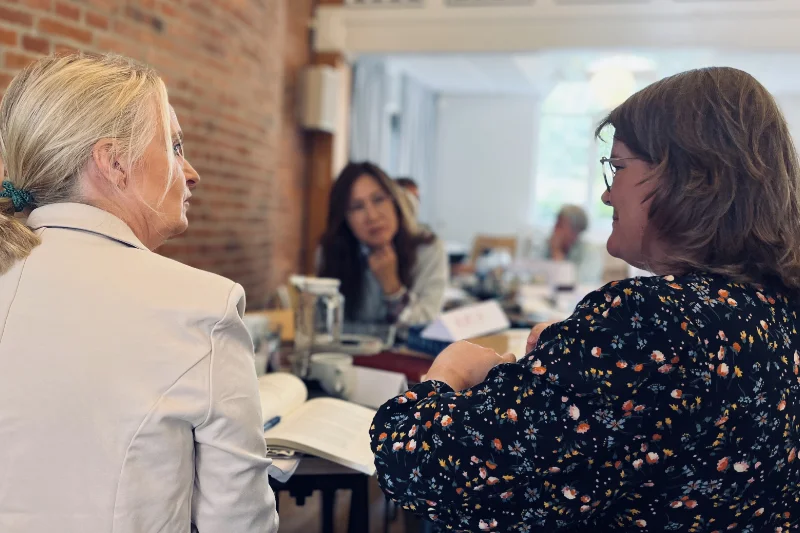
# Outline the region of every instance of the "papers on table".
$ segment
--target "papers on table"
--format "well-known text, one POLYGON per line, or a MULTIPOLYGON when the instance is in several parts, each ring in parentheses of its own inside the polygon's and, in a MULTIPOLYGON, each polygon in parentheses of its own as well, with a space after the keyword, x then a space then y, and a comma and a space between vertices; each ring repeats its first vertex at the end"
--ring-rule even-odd
POLYGON ((354 378, 354 385, 347 399, 351 402, 376 409, 389 400, 403 393, 408 390, 408 383, 405 375, 397 372, 359 366, 353 366, 354 378))
POLYGON ((296 471, 301 461, 301 457, 293 457, 291 458, 273 458, 272 463, 268 468, 268 476, 282 483, 286 483, 296 471))
POLYGON ((445 304, 465 302, 470 301, 472 298, 465 290, 457 287, 452 286, 448 286, 445 290, 444 298, 445 304))
POLYGON ((421 335, 424 339, 453 342, 505 330, 510 327, 510 323, 505 313, 497 301, 492 300, 483 303, 466 306, 443 314, 423 330, 421 335))

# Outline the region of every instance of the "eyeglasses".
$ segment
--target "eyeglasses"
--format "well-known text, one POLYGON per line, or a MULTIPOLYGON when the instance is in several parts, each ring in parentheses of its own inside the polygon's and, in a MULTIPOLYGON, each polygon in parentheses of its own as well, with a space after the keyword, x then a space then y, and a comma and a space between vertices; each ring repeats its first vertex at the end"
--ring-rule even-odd
POLYGON ((364 216, 368 210, 368 205, 372 210, 381 209, 391 199, 389 196, 383 193, 375 193, 372 197, 354 202, 348 206, 346 211, 348 216, 364 216))
POLYGON ((619 158, 610 158, 602 157, 600 161, 603 171, 603 176, 607 190, 610 194, 613 182, 617 169, 615 162, 619 161, 639 159, 635 157, 619 158))

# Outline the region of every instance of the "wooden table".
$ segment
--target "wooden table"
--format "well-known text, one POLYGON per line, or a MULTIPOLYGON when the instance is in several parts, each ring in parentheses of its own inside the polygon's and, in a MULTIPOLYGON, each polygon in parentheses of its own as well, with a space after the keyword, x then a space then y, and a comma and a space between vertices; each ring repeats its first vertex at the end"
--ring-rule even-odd
MULTIPOLYGON (((305 499, 318 489, 322 494, 322 533, 334 533, 334 511, 336 490, 352 490, 352 495, 348 528, 348 533, 366 533, 369 529, 368 476, 356 471, 317 457, 305 456, 301 461, 296 472, 285 484, 270 478, 270 482, 279 503, 279 492, 286 492, 297 501, 298 505, 304 505, 305 499)), ((402 349, 395 349, 368 356, 354 356, 354 365, 403 373, 411 385, 421 382, 429 370, 435 357, 402 349)), ((507 332, 471 339, 471 342, 490 348, 501 354, 511 352, 519 356, 525 355, 517 352, 524 349, 524 341, 529 330, 510 330, 507 332)))
MULTIPOLYGON (((429 355, 401 349, 387 350, 375 355, 359 355, 352 357, 354 365, 400 373, 405 375, 409 385, 420 383, 431 368, 435 357, 429 355)), ((521 359, 525 354, 525 342, 530 332, 528 329, 512 329, 499 333, 471 339, 469 341, 485 348, 490 348, 499 354, 512 353, 521 359)))
POLYGON ((354 356, 354 365, 400 373, 405 375, 410 385, 421 382, 423 377, 428 371, 434 360, 433 356, 397 349, 399 350, 388 350, 375 355, 363 356, 354 356))

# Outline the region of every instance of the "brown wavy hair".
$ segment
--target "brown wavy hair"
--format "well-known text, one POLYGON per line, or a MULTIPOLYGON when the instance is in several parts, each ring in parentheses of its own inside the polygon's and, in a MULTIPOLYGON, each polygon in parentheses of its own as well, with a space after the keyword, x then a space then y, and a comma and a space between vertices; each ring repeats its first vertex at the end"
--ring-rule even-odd
POLYGON ((682 273, 697 271, 724 275, 737 282, 752 283, 776 282, 800 295, 800 213, 798 157, 786 122, 772 95, 752 76, 735 68, 713 67, 685 72, 659 81, 636 93, 609 114, 596 130, 598 138, 606 126, 614 126, 614 138, 622 142, 638 157, 652 165, 652 174, 645 180, 656 179, 650 207, 646 243, 657 239, 666 245, 669 257, 660 266, 669 272, 682 273))
POLYGON ((432 243, 436 239, 433 234, 420 231, 408 205, 408 201, 390 177, 378 166, 369 162, 351 162, 343 169, 334 183, 330 196, 327 228, 321 239, 321 261, 319 271, 319 276, 339 279, 341 283, 341 291, 345 298, 345 315, 352 319, 361 302, 363 281, 368 266, 361 252, 361 245, 347 223, 347 212, 350 200, 352 187, 357 179, 364 175, 370 175, 391 198, 398 220, 398 230, 392 242, 398 258, 399 279, 404 286, 410 287, 412 283, 412 270, 416 262, 418 245, 432 243))

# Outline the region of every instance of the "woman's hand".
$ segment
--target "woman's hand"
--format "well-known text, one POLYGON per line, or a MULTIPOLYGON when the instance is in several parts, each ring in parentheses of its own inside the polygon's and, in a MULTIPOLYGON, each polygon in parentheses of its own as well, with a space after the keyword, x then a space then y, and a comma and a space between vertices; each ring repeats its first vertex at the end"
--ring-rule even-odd
POLYGON ((426 379, 441 381, 448 384, 454 391, 460 391, 474 386, 484 381, 489 371, 499 364, 516 362, 515 354, 498 355, 495 351, 464 341, 460 341, 451 345, 438 355, 426 376, 426 379))
POLYGON ((532 329, 527 340, 526 345, 526 354, 531 352, 537 343, 542 332, 548 327, 557 322, 544 322, 535 325, 532 329))
POLYGON ((379 282, 385 295, 390 296, 399 292, 402 288, 402 284, 399 277, 398 268, 398 258, 392 245, 388 243, 382 247, 373 250, 368 257, 368 261, 369 267, 379 282))

